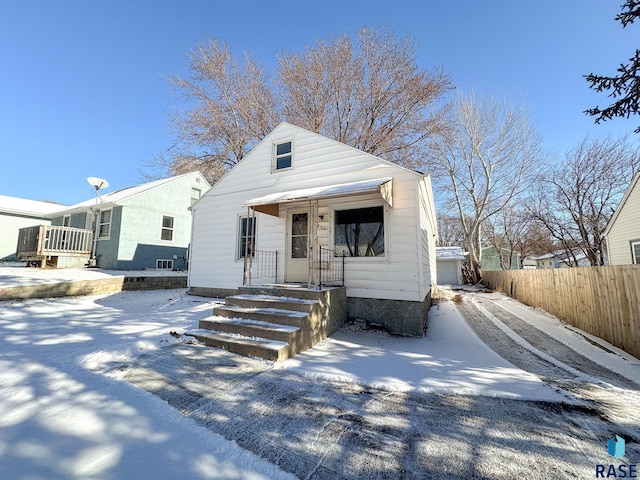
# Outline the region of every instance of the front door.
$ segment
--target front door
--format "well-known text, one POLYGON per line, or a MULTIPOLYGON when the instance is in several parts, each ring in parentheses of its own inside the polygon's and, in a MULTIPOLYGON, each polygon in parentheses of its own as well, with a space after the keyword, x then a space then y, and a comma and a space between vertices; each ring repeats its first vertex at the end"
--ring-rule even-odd
POLYGON ((287 212, 287 250, 285 272, 285 282, 307 282, 309 274, 309 213, 308 209, 294 209, 287 212))

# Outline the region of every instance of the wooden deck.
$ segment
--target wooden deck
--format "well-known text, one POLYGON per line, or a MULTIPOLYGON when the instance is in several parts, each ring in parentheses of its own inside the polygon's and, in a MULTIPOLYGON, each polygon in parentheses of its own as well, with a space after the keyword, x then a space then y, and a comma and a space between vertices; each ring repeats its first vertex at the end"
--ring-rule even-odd
POLYGON ((88 261, 91 255, 93 238, 93 231, 69 227, 46 225, 38 225, 30 227, 26 227, 19 230, 17 253, 22 261, 39 262, 43 268, 49 263, 53 266, 57 266, 59 257, 75 257, 84 258, 88 261))

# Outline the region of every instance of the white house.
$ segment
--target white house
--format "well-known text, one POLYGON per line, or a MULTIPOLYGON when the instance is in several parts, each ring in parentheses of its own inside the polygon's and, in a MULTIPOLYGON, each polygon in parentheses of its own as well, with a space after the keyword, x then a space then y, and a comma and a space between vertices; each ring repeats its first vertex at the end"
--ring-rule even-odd
POLYGON ((466 258, 465 253, 461 247, 451 246, 446 247, 436 247, 437 269, 437 285, 457 284, 456 285, 462 284, 462 265, 466 258))
POLYGON ((436 277, 435 241, 437 230, 430 178, 323 136, 283 122, 278 126, 216 184, 193 207, 193 226, 189 277, 190 293, 224 297, 234 294, 243 283, 300 283, 315 289, 329 276, 342 273, 338 264, 344 261, 344 278, 328 278, 346 286, 348 316, 383 324, 394 333, 422 335, 436 277))
POLYGON ((635 264, 640 263, 640 171, 634 176, 621 201, 615 211, 604 232, 607 242, 609 262, 612 265, 635 264))
POLYGON ((8 196, 0 195, 0 261, 14 261, 19 260, 16 254, 19 229, 36 225, 46 225, 50 224, 50 220, 46 218, 46 215, 65 208, 63 205, 8 196))

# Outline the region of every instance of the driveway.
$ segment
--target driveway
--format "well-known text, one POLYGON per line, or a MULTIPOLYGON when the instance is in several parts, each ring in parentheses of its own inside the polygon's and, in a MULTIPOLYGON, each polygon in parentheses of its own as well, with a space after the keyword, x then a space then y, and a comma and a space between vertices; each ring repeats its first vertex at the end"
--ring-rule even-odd
MULTIPOLYGON (((536 376, 562 396, 563 401, 520 400, 504 395, 475 395, 432 393, 418 389, 376 388, 348 379, 334 380, 335 372, 313 371, 312 377, 293 368, 273 368, 270 364, 195 345, 178 345, 139 357, 135 364, 126 367, 126 380, 162 398, 187 417, 302 479, 450 478, 594 478, 596 464, 636 463, 640 455, 640 403, 638 399, 638 363, 591 339, 591 349, 607 349, 619 364, 630 363, 622 374, 588 358, 557 337, 542 330, 548 322, 543 312, 532 311, 503 296, 476 292, 452 292, 457 295, 455 305, 473 331, 496 352, 518 368, 536 376), (619 434, 627 441, 626 455, 618 461, 607 455, 607 440, 619 434), (531 316, 544 320, 536 326, 531 316)), ((385 364, 372 355, 364 359, 380 372, 385 370, 385 364)), ((381 333, 360 331, 365 353, 368 339, 381 333)), ((325 344, 305 353, 312 358, 329 349, 325 344)), ((451 300, 441 299, 442 303, 451 306, 451 300)))

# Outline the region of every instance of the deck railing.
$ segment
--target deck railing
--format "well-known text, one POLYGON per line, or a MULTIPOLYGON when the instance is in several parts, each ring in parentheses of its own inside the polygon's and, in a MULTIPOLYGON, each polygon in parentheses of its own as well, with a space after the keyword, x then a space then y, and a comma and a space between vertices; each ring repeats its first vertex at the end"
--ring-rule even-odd
POLYGON ((64 255, 91 255, 93 235, 92 230, 88 230, 69 227, 46 225, 37 225, 20 229, 18 238, 17 253, 21 258, 26 257, 64 255))
POLYGON ((322 289, 323 286, 332 285, 344 286, 344 255, 337 255, 336 251, 328 248, 320 247, 318 255, 318 261, 314 262, 313 269, 314 269, 313 278, 318 278, 318 288, 322 289))

